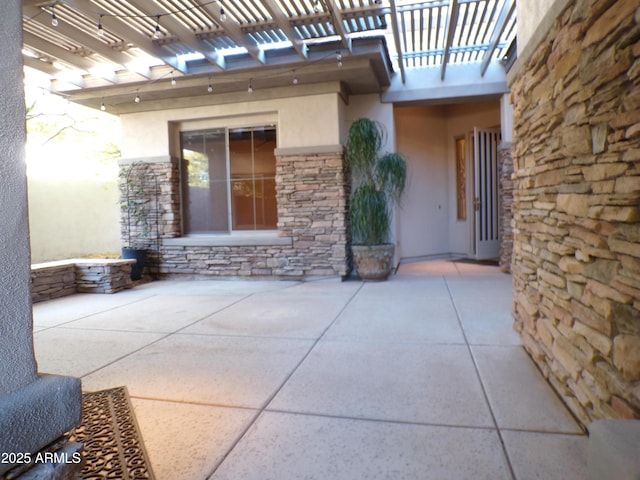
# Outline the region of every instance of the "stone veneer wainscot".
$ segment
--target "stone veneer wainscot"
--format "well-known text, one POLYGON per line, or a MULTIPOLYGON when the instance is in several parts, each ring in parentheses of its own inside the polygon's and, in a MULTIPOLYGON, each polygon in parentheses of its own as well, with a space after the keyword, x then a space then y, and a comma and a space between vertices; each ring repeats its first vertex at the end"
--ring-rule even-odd
POLYGON ((510 74, 514 112, 514 246, 512 267, 515 290, 515 323, 526 349, 575 415, 586 425, 595 419, 640 417, 640 6, 636 0, 580 1, 561 1, 546 34, 530 55, 521 55, 521 67, 510 74))
MULTIPOLYGON (((257 232, 222 235, 181 237, 179 196, 180 188, 178 160, 154 160, 161 193, 159 202, 160 234, 159 252, 152 239, 146 244, 151 251, 152 271, 164 275, 180 274, 218 276, 266 276, 287 277, 344 276, 348 274, 348 241, 346 220, 348 189, 342 147, 338 146, 304 149, 276 149, 276 188, 278 215, 278 232, 271 233, 257 232)), ((123 222, 123 239, 127 233, 123 222)))

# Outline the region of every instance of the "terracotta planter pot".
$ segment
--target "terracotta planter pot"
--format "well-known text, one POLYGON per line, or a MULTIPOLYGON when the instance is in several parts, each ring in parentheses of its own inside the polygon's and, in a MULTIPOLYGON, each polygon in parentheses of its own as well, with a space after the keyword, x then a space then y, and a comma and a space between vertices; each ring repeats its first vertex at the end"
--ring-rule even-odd
POLYGON ((379 281, 386 280, 391 272, 395 248, 393 244, 385 244, 381 245, 368 246, 360 245, 352 245, 353 258, 356 271, 361 279, 379 281))

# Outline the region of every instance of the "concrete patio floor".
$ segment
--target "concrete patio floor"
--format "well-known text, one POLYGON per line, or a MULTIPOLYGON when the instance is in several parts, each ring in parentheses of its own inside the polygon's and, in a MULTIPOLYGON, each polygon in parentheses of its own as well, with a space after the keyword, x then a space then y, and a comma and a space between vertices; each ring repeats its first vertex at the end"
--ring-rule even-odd
POLYGON ((587 438, 526 355, 511 327, 511 277, 494 267, 448 260, 405 264, 388 282, 376 283, 330 279, 307 282, 240 280, 155 281, 114 295, 79 294, 34 305, 35 346, 40 372, 80 376, 86 392, 127 385, 156 477, 160 480, 437 479, 586 479, 587 438))

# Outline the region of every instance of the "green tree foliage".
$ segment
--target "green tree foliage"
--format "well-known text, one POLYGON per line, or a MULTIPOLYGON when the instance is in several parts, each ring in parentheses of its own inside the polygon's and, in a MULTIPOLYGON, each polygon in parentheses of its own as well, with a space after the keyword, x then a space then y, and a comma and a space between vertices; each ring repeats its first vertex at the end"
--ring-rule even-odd
POLYGON ((349 216, 353 243, 357 245, 379 245, 389 242, 391 211, 392 205, 399 200, 405 188, 407 171, 405 160, 398 153, 386 153, 381 155, 380 151, 385 139, 384 130, 378 122, 361 117, 351 125, 347 137, 345 158, 351 174, 353 185, 353 191, 350 199, 349 216))

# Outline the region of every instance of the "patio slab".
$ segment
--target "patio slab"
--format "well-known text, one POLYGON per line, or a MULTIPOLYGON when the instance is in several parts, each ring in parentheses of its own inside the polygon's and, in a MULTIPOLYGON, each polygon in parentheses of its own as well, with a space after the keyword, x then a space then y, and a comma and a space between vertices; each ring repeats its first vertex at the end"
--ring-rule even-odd
POLYGON ((511 478, 496 431, 480 429, 450 428, 335 418, 265 412, 213 475, 210 480, 278 480, 282 479, 339 480, 368 479, 372 480, 407 479, 505 480, 511 478))
POLYGON ((33 304, 33 313, 34 325, 41 328, 63 325, 73 321, 93 315, 99 312, 103 312, 126 305, 132 304, 141 300, 152 297, 154 295, 137 292, 130 294, 128 292, 120 292, 117 294, 91 294, 87 293, 74 295, 37 303, 33 304))
POLYGON ((297 289, 291 288, 283 291, 255 294, 217 314, 213 314, 185 329, 183 333, 254 336, 262 336, 288 338, 302 338, 317 339, 326 329, 341 311, 350 296, 344 296, 340 301, 331 294, 319 293, 315 295, 307 293, 302 293, 297 289))
POLYGON ((502 436, 517 479, 521 480, 546 479, 583 480, 588 478, 587 465, 587 456, 588 438, 584 435, 572 435, 556 434, 552 435, 535 432, 503 431, 502 436))
POLYGON ((391 281, 384 284, 369 283, 364 285, 356 297, 352 300, 325 335, 327 339, 364 341, 369 340, 400 342, 413 342, 455 344, 464 344, 464 340, 453 303, 442 281, 433 282, 407 282, 391 281))
POLYGON ((279 479, 468 479, 581 478, 587 463, 582 453, 587 439, 515 339, 510 314, 511 278, 492 266, 441 260, 404 265, 385 283, 368 283, 330 279, 305 282, 260 280, 167 280, 148 283, 114 295, 80 294, 35 305, 36 353, 41 372, 81 376, 85 392, 127 385, 157 480, 279 479), (142 315, 137 319, 127 313, 127 308, 142 315))
POLYGON ((475 297, 468 297, 458 294, 455 301, 457 313, 469 344, 474 345, 496 345, 517 346, 521 344, 518 334, 511 328, 504 328, 512 322, 512 315, 513 301, 511 297, 501 296, 475 297))
POLYGON ((161 479, 204 479, 214 470, 252 422, 259 413, 255 410, 231 408, 222 408, 213 406, 140 399, 132 399, 135 414, 156 478, 161 479))
POLYGON ((277 291, 299 285, 299 281, 240 279, 217 279, 212 281, 212 279, 200 277, 190 278, 186 277, 178 280, 172 279, 166 279, 159 282, 152 282, 139 285, 130 292, 146 293, 148 292, 154 295, 167 295, 171 296, 180 295, 239 295, 244 296, 264 292, 277 291))
POLYGON ((312 342, 303 340, 212 336, 176 334, 166 338, 119 361, 93 374, 83 378, 83 387, 88 390, 99 390, 115 385, 127 385, 131 396, 146 398, 250 408, 262 408, 296 367, 312 346, 312 342))
POLYGON ((561 433, 582 433, 581 429, 521 347, 483 347, 473 346, 472 351, 490 402, 494 411, 497 423, 500 428, 561 433))
POLYGON ((506 297, 511 298, 511 294, 513 286, 511 275, 499 272, 494 266, 494 274, 489 274, 485 271, 479 271, 472 274, 463 274, 448 276, 445 277, 447 287, 454 299, 465 298, 485 298, 506 297))
POLYGON ((65 324, 66 328, 81 328, 103 330, 130 331, 169 333, 177 331, 230 306, 244 298, 246 296, 234 295, 211 296, 199 295, 161 296, 155 295, 124 306, 116 307, 108 311, 99 313, 65 324))
POLYGON ((418 277, 422 278, 432 276, 437 277, 441 277, 444 275, 458 275, 459 271, 456 266, 457 265, 448 258, 444 259, 432 259, 423 261, 417 260, 407 262, 402 264, 397 274, 404 277, 418 277))
POLYGON ((34 342, 39 372, 44 373, 82 377, 94 371, 102 368, 162 338, 161 334, 130 332, 109 332, 94 330, 58 328, 51 328, 34 333, 34 342))
POLYGON ((323 341, 318 344, 266 409, 272 410, 346 417, 406 422, 464 426, 491 427, 493 423, 469 353, 466 346, 368 342, 362 343, 323 341))

